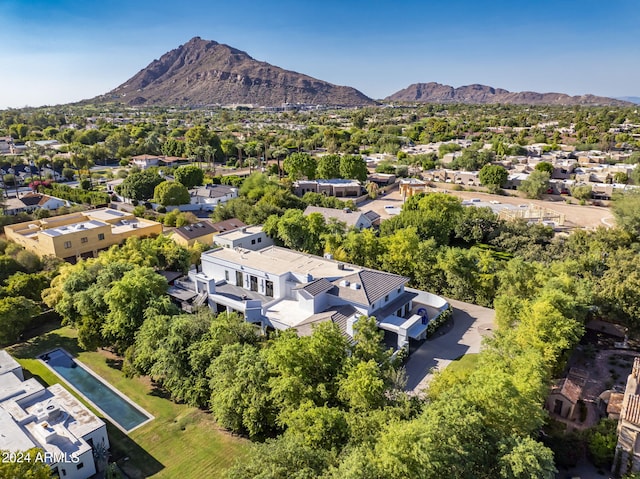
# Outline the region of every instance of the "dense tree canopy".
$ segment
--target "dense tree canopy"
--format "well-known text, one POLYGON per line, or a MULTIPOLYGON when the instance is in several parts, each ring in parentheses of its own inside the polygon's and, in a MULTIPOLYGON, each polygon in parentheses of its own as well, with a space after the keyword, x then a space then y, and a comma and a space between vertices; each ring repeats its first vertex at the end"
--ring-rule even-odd
POLYGON ((194 165, 186 165, 178 167, 175 171, 174 174, 175 181, 183 185, 188 189, 198 186, 202 185, 204 180, 204 173, 202 169, 194 165))
POLYGON ((123 182, 123 183, 116 187, 119 194, 126 198, 139 201, 143 200, 147 200, 153 197, 155 187, 165 180, 155 171, 151 170, 146 170, 144 171, 130 174, 123 182))
POLYGON ((153 195, 155 202, 163 206, 174 206, 188 204, 191 198, 188 189, 180 183, 172 181, 164 181, 155 187, 153 195))

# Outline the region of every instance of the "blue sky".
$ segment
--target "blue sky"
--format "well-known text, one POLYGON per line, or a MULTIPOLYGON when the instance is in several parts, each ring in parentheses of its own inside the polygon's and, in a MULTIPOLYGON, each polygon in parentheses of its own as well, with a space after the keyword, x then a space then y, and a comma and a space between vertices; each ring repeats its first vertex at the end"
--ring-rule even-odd
POLYGON ((384 97, 412 83, 434 81, 455 86, 480 83, 515 91, 525 90, 611 96, 640 95, 640 6, 637 0, 528 1, 478 0, 321 1, 189 0, 180 2, 161 0, 0 0, 0 108, 59 104, 89 98, 117 87, 158 57, 195 36, 224 43, 247 52, 251 57, 338 84, 352 86, 375 99, 384 97))

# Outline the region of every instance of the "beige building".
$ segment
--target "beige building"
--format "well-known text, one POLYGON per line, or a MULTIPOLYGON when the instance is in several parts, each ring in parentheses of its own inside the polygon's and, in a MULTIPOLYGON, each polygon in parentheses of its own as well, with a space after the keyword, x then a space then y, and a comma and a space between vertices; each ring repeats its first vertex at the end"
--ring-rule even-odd
POLYGON ((617 429, 618 437, 614 462, 614 469, 618 469, 615 474, 623 475, 628 473, 640 471, 640 357, 635 357, 632 371, 628 378, 623 400, 617 429))
POLYGON ((108 208, 103 208, 5 226, 5 234, 7 238, 23 246, 28 250, 41 256, 52 255, 70 262, 74 262, 79 258, 95 257, 99 251, 107 249, 113 245, 122 243, 125 239, 131 236, 146 237, 162 234, 162 225, 157 222, 135 217, 133 214, 108 208))

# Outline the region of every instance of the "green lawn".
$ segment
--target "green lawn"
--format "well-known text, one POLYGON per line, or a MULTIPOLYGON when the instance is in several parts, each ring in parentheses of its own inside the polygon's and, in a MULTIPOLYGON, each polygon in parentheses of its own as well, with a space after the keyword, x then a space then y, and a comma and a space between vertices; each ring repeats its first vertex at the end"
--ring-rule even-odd
POLYGON ((466 375, 471 373, 476 367, 478 359, 478 354, 470 353, 471 354, 466 354, 451 362, 446 368, 449 373, 460 373, 460 375, 466 375))
POLYGON ((65 384, 43 364, 34 358, 39 354, 62 346, 107 381, 155 417, 153 421, 131 432, 129 437, 106 420, 113 456, 126 473, 132 478, 150 477, 187 479, 209 477, 213 478, 222 477, 224 472, 235 460, 246 452, 248 441, 233 436, 219 429, 210 414, 189 406, 176 404, 160 395, 151 385, 148 378, 126 378, 119 369, 121 362, 107 351, 85 352, 78 347, 75 330, 63 327, 7 349, 16 357, 26 371, 47 385, 58 383, 65 384))

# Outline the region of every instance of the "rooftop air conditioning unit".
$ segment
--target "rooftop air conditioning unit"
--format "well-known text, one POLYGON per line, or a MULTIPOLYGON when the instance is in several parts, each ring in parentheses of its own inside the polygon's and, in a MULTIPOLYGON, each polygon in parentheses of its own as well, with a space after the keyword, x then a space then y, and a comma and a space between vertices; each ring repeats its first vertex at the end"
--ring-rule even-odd
POLYGON ((343 280, 339 283, 341 287, 349 287, 350 285, 350 281, 346 280, 343 280))
POLYGON ((356 290, 362 289, 361 288, 361 284, 357 283, 352 283, 351 285, 351 289, 356 290))
POLYGON ((338 263, 337 268, 340 270, 344 270, 345 268, 345 267, 344 263, 338 263))

